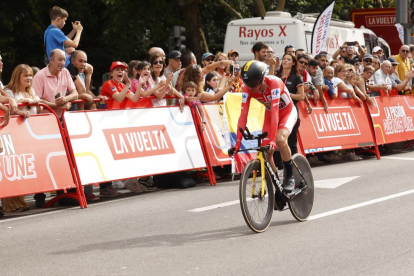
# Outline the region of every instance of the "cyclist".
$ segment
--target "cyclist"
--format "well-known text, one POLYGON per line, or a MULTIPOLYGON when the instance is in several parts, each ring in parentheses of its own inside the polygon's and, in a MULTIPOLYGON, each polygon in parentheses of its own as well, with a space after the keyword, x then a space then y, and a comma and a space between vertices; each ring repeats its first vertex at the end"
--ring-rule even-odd
MULTIPOLYGON (((249 61, 243 66, 241 74, 243 81, 245 85, 242 90, 242 107, 237 129, 241 127, 245 130, 251 97, 254 98, 265 106, 265 117, 263 129, 263 133, 267 131, 269 135, 263 139, 262 146, 270 145, 270 150, 266 154, 266 158, 270 164, 274 172, 277 172, 273 159, 273 153, 277 146, 280 151, 281 157, 284 163, 285 173, 283 184, 283 191, 290 194, 294 189, 295 183, 292 170, 292 163, 291 152, 287 142, 289 136, 297 120, 297 112, 291 98, 288 90, 282 80, 275 76, 266 76, 267 65, 258 61, 249 61)), ((238 131, 234 154, 237 153, 241 145, 242 133, 238 131)))

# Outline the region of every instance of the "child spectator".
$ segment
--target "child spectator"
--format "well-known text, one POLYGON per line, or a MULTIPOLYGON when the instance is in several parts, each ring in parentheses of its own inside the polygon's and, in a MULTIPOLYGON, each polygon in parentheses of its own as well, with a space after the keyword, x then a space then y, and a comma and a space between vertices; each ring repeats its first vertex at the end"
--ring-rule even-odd
POLYGON ((219 80, 217 76, 214 72, 211 72, 207 74, 205 78, 204 91, 210 94, 215 95, 215 94, 217 91, 219 80))
POLYGON ((127 75, 126 69, 127 67, 121 62, 117 61, 113 62, 110 68, 110 73, 111 79, 105 82, 102 87, 101 92, 101 96, 105 96, 109 98, 114 100, 107 103, 109 109, 125 109, 128 99, 136 103, 139 99, 140 94, 138 93, 134 94, 129 90, 130 80, 127 75), (125 85, 123 82, 125 79, 125 85))
POLYGON ((188 106, 192 109, 197 108, 199 112, 201 120, 201 130, 204 131, 204 124, 206 124, 205 118, 205 114, 203 109, 201 106, 200 98, 201 94, 197 92, 197 87, 195 83, 190 81, 191 82, 187 82, 183 85, 184 97, 188 106))
MULTIPOLYGON (((83 30, 83 27, 79 21, 72 22, 73 30, 66 36, 61 30, 65 25, 69 15, 67 11, 59 7, 55 6, 50 10, 50 17, 51 23, 45 31, 44 36, 44 42, 46 49, 46 53, 48 61, 50 58, 50 53, 55 49, 59 49, 65 52, 66 57, 65 68, 70 64, 70 57, 66 50, 70 53, 74 51, 79 45, 81 34, 83 30)), ((92 72, 93 74, 93 67, 89 64, 85 64, 85 86, 88 91, 91 83, 92 72)))

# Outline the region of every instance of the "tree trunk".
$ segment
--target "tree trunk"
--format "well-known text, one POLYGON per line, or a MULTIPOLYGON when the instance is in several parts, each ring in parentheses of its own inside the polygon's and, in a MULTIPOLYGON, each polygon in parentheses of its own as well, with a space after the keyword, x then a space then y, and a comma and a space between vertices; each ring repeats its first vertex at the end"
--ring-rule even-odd
POLYGON ((243 17, 234 9, 227 3, 223 0, 218 0, 221 5, 232 15, 238 19, 243 19, 243 17))
POLYGON ((377 0, 377 1, 379 8, 383 8, 383 5, 382 0, 377 0))
MULTIPOLYGON (((185 20, 186 24, 186 34, 187 42, 191 41, 192 49, 191 49, 199 61, 201 58, 202 54, 207 52, 208 49, 203 30, 202 29, 202 17, 199 8, 200 0, 179 0, 178 4, 185 20)), ((187 43, 186 47, 189 49, 189 45, 187 43)))
POLYGON ((276 6, 276 11, 283 11, 285 7, 285 4, 286 0, 278 0, 277 7, 276 6))
POLYGON ((262 1, 263 0, 253 0, 254 5, 259 16, 261 17, 265 17, 266 13, 266 11, 264 7, 264 5, 262 1))

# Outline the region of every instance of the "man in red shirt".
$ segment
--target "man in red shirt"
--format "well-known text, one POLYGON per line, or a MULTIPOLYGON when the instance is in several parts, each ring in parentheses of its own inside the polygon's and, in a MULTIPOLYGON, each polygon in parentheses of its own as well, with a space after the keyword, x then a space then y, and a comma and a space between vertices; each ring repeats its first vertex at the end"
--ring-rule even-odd
MULTIPOLYGON (((266 76, 267 70, 267 65, 258 61, 250 61, 244 65, 241 73, 243 81, 245 85, 242 90, 242 108, 237 129, 241 128, 245 129, 249 108, 251 98, 254 98, 266 107, 264 124, 262 132, 268 132, 268 136, 263 139, 262 145, 270 145, 269 153, 266 153, 266 158, 270 164, 275 173, 277 172, 273 158, 273 153, 277 146, 280 150, 281 157, 284 162, 284 166, 286 174, 283 180, 283 188, 284 192, 289 193, 294 190, 295 182, 292 170, 292 165, 291 152, 287 142, 288 138, 297 119, 297 112, 291 98, 288 90, 280 78, 273 76, 266 76)), ((235 154, 240 149, 241 145, 242 133, 237 131, 237 139, 235 147, 235 154)))
POLYGON ((114 101, 108 101, 107 105, 108 109, 125 109, 127 104, 128 99, 134 102, 138 101, 140 94, 140 90, 139 88, 135 94, 130 91, 130 80, 128 77, 126 70, 126 66, 120 61, 117 61, 112 63, 110 70, 111 79, 105 82, 102 87, 101 92, 101 96, 105 96, 110 99, 114 99, 114 101), (123 80, 126 80, 124 85, 123 80))

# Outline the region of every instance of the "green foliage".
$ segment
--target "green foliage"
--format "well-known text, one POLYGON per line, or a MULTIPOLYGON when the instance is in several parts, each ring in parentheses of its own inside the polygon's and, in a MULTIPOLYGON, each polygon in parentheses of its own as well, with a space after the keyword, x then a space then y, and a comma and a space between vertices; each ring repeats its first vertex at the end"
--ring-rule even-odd
MULTIPOLYGON (((43 38, 44 31, 50 23, 49 16, 50 9, 56 5, 65 9, 70 13, 67 24, 62 30, 66 35, 72 30, 71 22, 79 19, 84 27, 79 48, 87 53, 89 62, 94 66, 94 85, 99 87, 102 74, 107 72, 112 61, 119 60, 128 62, 133 59, 143 60, 148 58, 147 53, 149 48, 155 46, 162 47, 167 53, 169 39, 174 25, 185 26, 185 20, 176 1, 160 0, 149 1, 111 0, 25 0, 5 1, 1 0, 0 5, 0 48, 4 63, 3 82, 7 83, 14 67, 19 64, 24 63, 42 68, 44 55, 43 38)), ((197 0, 202 17, 202 26, 210 52, 222 51, 227 24, 235 18, 216 1, 197 0)), ((285 7, 285 11, 290 11, 293 15, 298 12, 305 13, 320 12, 331 0, 288 0, 285 7)), ((377 7, 377 1, 353 0, 355 1, 336 1, 334 18, 349 20, 350 10, 356 8, 368 8, 377 7)), ((253 2, 249 0, 224 0, 245 18, 257 16, 253 2)), ((263 0, 266 10, 275 10, 277 2, 273 0, 263 0)), ((384 7, 395 5, 395 0, 383 0, 384 7)), ((192 49, 191 40, 187 32, 186 49, 192 49)), ((182 3, 190 3, 183 0, 178 0, 182 3)))

